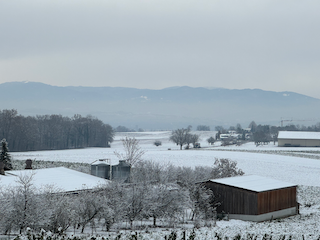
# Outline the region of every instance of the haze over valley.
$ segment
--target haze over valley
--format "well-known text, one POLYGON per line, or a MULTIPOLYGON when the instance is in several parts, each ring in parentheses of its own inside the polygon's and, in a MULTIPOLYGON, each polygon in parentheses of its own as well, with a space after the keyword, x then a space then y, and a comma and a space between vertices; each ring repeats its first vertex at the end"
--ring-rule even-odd
POLYGON ((304 95, 292 92, 283 92, 265 91, 258 89, 250 89, 236 90, 219 88, 207 89, 209 88, 174 87, 158 90, 114 87, 60 87, 34 82, 11 82, 0 84, 0 98, 2 109, 16 109, 21 115, 29 116, 52 114, 59 114, 72 117, 74 114, 91 115, 114 127, 123 125, 136 130, 140 128, 150 130, 169 130, 190 125, 195 126, 202 124, 212 127, 219 125, 226 126, 235 125, 239 123, 245 127, 252 121, 262 124, 280 125, 281 119, 292 120, 292 124, 309 125, 319 122, 320 114, 317 110, 320 105, 320 100, 304 95))

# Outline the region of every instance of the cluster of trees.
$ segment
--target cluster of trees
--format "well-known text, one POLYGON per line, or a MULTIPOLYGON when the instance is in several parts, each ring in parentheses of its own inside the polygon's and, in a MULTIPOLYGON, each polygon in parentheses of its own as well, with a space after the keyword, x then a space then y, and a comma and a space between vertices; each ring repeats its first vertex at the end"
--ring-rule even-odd
POLYGON ((278 126, 262 125, 258 124, 260 125, 255 124, 253 120, 253 127, 252 131, 263 131, 263 128, 267 128, 266 127, 270 129, 270 132, 274 133, 280 131, 307 131, 320 132, 320 123, 314 124, 316 125, 307 126, 296 124, 298 125, 291 124, 284 126, 278 126))
POLYGON ((197 127, 197 131, 210 131, 210 126, 204 125, 198 125, 197 127))
POLYGON ((211 138, 210 136, 207 140, 207 142, 212 145, 214 144, 216 139, 215 138, 211 136, 211 138))
MULTIPOLYGON (((242 141, 248 141, 246 140, 254 141, 256 145, 265 144, 269 143, 271 141, 277 141, 278 131, 320 131, 320 123, 310 126, 290 125, 279 127, 280 126, 262 125, 260 124, 258 125, 253 121, 249 124, 247 129, 243 129, 239 123, 234 126, 230 126, 229 128, 225 128, 222 126, 216 126, 215 129, 217 133, 215 137, 211 137, 207 139, 207 142, 212 145, 215 141, 215 139, 220 139, 220 134, 227 134, 231 132, 233 135, 228 138, 224 138, 223 144, 227 145, 236 143, 241 145, 242 141)), ((183 145, 187 145, 186 148, 189 148, 190 143, 194 144, 199 141, 199 135, 195 134, 190 134, 191 126, 187 127, 189 128, 183 129, 185 128, 174 130, 171 135, 170 140, 180 146, 181 150, 183 145)), ((197 125, 197 131, 210 131, 210 127, 205 125, 197 125)))
MULTIPOLYGON (((115 132, 137 132, 133 129, 131 129, 127 127, 120 125, 115 128, 114 129, 115 132)), ((140 128, 136 131, 140 132, 144 132, 145 131, 141 128, 140 128)))
MULTIPOLYGON (((276 134, 280 131, 310 131, 319 132, 320 130, 320 123, 311 126, 297 125, 292 124, 284 126, 278 126, 266 125, 256 124, 255 121, 251 121, 248 127, 252 133, 259 132, 263 132, 267 133, 276 134)), ((247 130, 242 128, 241 124, 237 123, 236 126, 230 126, 229 128, 225 128, 222 126, 216 126, 214 130, 219 131, 222 133, 226 133, 231 130, 236 132, 238 133, 242 133, 247 130)))
POLYGON ((197 134, 192 134, 190 133, 191 129, 189 126, 187 129, 183 128, 172 131, 172 133, 169 140, 180 146, 180 150, 182 150, 183 145, 187 145, 186 148, 188 149, 190 144, 193 144, 193 148, 198 141, 200 136, 197 134))
POLYGON ((197 167, 193 168, 183 167, 165 166, 149 161, 138 162, 132 170, 130 184, 122 184, 115 182, 90 190, 80 191, 76 194, 52 193, 58 191, 51 186, 44 190, 36 189, 33 184, 33 175, 20 176, 18 180, 19 186, 7 189, 0 188, 0 231, 6 234, 18 231, 22 232, 28 227, 37 230, 43 229, 55 232, 63 232, 69 228, 80 229, 82 233, 89 225, 92 229, 102 225, 107 231, 115 224, 128 223, 131 228, 139 221, 152 221, 154 226, 160 224, 166 226, 172 226, 177 223, 189 220, 197 221, 201 219, 207 220, 208 224, 214 220, 216 199, 211 191, 195 183, 214 178, 240 175, 244 173, 236 167, 236 163, 227 159, 216 159, 213 168, 197 167), (186 216, 186 212, 191 213, 186 216))
POLYGON ((12 109, 13 110, 4 110, 0 111, 0 139, 5 138, 8 142, 11 151, 47 150, 56 149, 82 148, 85 147, 108 147, 113 140, 114 134, 113 128, 109 125, 96 118, 89 115, 85 117, 77 114, 72 117, 64 117, 61 115, 38 115, 34 117, 30 116, 26 117, 19 115, 16 110, 12 109))

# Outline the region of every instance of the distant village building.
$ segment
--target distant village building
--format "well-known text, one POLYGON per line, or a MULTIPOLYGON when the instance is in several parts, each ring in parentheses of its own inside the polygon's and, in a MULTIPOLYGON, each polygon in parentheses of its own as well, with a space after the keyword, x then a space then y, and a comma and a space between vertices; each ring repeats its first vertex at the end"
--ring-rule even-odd
POLYGON ((313 132, 293 131, 279 131, 278 138, 278 146, 281 147, 320 147, 320 132, 313 132))
POLYGON ((251 221, 262 221, 294 215, 298 213, 298 208, 296 194, 296 185, 276 180, 254 175, 247 176, 241 176, 210 180, 203 183, 207 188, 212 190, 217 202, 221 203, 217 208, 218 215, 225 215, 232 219, 237 219, 251 221))

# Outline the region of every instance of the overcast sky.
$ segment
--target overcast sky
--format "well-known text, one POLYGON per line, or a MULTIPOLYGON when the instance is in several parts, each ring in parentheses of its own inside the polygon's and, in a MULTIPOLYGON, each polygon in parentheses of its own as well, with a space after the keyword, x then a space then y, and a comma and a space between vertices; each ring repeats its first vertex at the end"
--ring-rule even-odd
POLYGON ((35 81, 57 86, 114 86, 158 89, 175 86, 208 87, 220 87, 233 89, 256 88, 275 91, 292 91, 320 98, 320 1, 300 0, 265 1, 261 0, 222 1, 206 0, 38 0, 0 0, 0 83, 15 81, 35 81))

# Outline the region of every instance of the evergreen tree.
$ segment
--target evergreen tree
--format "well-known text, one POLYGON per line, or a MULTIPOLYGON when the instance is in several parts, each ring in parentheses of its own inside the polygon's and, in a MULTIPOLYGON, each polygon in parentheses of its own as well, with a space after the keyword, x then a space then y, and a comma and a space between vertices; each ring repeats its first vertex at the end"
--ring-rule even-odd
POLYGON ((11 157, 9 153, 8 144, 6 140, 7 139, 2 139, 1 142, 1 148, 2 146, 0 157, 0 161, 4 163, 4 169, 7 170, 11 170, 12 168, 11 157))

